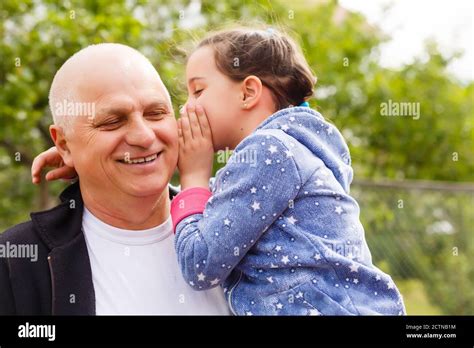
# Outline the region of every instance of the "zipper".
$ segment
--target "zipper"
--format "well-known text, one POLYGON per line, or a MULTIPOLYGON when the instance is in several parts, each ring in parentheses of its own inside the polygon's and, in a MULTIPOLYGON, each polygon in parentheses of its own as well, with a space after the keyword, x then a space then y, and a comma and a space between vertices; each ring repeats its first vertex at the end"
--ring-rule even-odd
POLYGON ((50 255, 49 254, 47 258, 49 267, 51 282, 52 299, 51 303, 52 303, 51 311, 53 312, 50 314, 54 315, 55 311, 54 302, 55 304, 55 300, 54 281, 54 276, 52 266, 52 259, 50 255))
POLYGON ((237 286, 240 282, 243 274, 243 272, 240 272, 240 274, 239 278, 235 284, 229 291, 228 300, 229 306, 231 310, 232 313, 237 316, 237 314, 234 309, 232 305, 232 300, 231 298, 232 292, 237 286))

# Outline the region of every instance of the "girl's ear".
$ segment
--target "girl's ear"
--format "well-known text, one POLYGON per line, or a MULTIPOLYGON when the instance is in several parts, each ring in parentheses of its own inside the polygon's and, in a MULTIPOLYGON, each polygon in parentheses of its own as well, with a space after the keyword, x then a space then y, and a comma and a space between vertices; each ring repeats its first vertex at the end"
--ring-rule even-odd
POLYGON ((254 107, 259 101, 262 95, 263 86, 261 80, 257 77, 253 75, 250 75, 243 80, 241 84, 241 101, 243 109, 250 109, 254 107))
POLYGON ((56 125, 52 125, 49 127, 50 135, 57 149, 63 160, 64 164, 70 167, 74 167, 74 165, 70 150, 69 150, 64 132, 62 128, 56 125))

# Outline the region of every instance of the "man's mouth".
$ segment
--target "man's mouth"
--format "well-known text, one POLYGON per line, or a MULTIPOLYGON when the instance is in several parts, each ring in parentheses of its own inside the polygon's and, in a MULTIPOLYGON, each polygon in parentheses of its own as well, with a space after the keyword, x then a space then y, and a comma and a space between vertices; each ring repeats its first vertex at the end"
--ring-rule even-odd
POLYGON ((126 157, 123 159, 117 160, 120 162, 126 164, 137 165, 150 163, 154 161, 159 157, 162 152, 161 150, 160 152, 147 156, 142 157, 138 157, 132 158, 126 157))

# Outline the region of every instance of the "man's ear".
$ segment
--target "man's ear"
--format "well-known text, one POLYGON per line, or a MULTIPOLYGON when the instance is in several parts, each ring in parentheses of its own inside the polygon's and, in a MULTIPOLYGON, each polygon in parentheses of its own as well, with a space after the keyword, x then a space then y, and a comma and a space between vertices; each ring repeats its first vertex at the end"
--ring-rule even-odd
POLYGON ((257 77, 253 75, 250 75, 243 80, 241 84, 241 100, 243 109, 250 109, 254 107, 259 101, 262 94, 263 86, 261 80, 257 77))
POLYGON ((55 144, 56 148, 61 156, 63 160, 64 164, 70 167, 74 167, 72 156, 67 143, 67 139, 64 132, 63 128, 57 125, 51 125, 49 128, 51 138, 55 144))

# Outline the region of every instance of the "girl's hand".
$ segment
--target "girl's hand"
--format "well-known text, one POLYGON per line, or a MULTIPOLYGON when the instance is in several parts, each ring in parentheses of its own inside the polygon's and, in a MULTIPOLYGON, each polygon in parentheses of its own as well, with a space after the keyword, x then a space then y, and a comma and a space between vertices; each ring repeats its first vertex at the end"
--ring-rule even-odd
POLYGON ((33 184, 39 184, 41 181, 41 169, 48 167, 56 167, 56 169, 51 170, 46 174, 45 179, 49 181, 60 179, 73 179, 78 175, 73 167, 69 167, 64 164, 62 158, 57 150, 54 146, 49 149, 36 156, 33 162, 31 170, 32 180, 33 184))
POLYGON ((180 182, 182 190, 192 187, 201 187, 208 188, 212 170, 214 153, 211 129, 205 111, 201 105, 186 105, 183 111, 180 119, 178 119, 179 151, 178 166, 180 174, 180 182))

